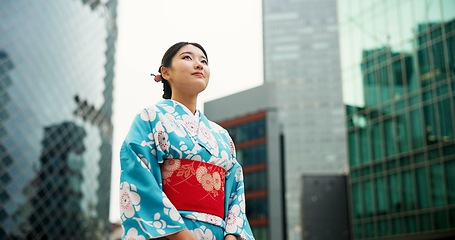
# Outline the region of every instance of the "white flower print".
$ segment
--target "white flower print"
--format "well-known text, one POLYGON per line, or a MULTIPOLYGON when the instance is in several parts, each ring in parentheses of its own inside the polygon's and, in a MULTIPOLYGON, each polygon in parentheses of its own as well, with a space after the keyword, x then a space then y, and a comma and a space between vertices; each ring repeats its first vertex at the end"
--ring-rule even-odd
POLYGON ((236 156, 236 152, 235 145, 232 139, 230 137, 228 138, 229 140, 229 145, 231 152, 232 155, 235 156, 236 156))
POLYGON ((162 121, 162 122, 167 132, 172 133, 170 132, 174 132, 177 136, 182 137, 186 136, 186 132, 183 129, 176 121, 174 116, 168 113, 167 113, 163 116, 162 121))
POLYGON ((235 199, 237 197, 235 193, 231 193, 229 197, 228 203, 231 204, 235 199))
POLYGON ((181 216, 177 210, 164 193, 163 194, 163 199, 164 209, 164 213, 170 216, 171 219, 175 221, 180 221, 178 222, 183 223, 181 216))
POLYGON ((165 221, 161 219, 161 215, 158 213, 157 212, 154 216, 154 219, 152 224, 155 229, 156 229, 158 233, 163 234, 166 232, 162 229, 164 229, 168 226, 167 225, 165 221))
POLYGON ((180 149, 181 151, 185 151, 188 150, 188 146, 186 145, 184 141, 180 141, 179 146, 180 144, 180 149))
POLYGON ((219 133, 223 130, 225 129, 222 128, 217 124, 211 121, 209 121, 210 129, 211 127, 212 131, 217 131, 215 132, 219 133))
POLYGON ((242 170, 241 168, 237 168, 235 174, 235 178, 236 182, 239 182, 243 180, 243 175, 242 170))
POLYGON ((154 110, 151 114, 149 111, 145 110, 143 110, 140 114, 140 118, 144 121, 154 121, 156 117, 156 114, 154 110))
MULTIPOLYGON (((170 216, 171 220, 177 221, 183 225, 183 221, 180 215, 176 209, 165 195, 163 192, 162 197, 163 195, 163 201, 164 207, 163 211, 165 214, 170 216)), ((177 226, 168 225, 167 222, 162 219, 161 218, 161 214, 159 213, 155 213, 154 217, 153 215, 153 220, 151 224, 156 230, 159 234, 164 234, 167 232, 163 229, 176 227, 177 226)))
POLYGON ((123 221, 125 217, 126 218, 130 218, 133 217, 136 211, 139 211, 140 207, 139 203, 140 203, 141 198, 139 194, 137 192, 136 186, 132 184, 131 185, 127 182, 123 182, 120 186, 120 192, 119 196, 120 200, 120 210, 122 218, 123 221))
POLYGON ((175 108, 173 106, 169 106, 165 104, 162 105, 163 107, 166 111, 166 112, 170 113, 174 113, 175 112, 175 108))
POLYGON ((218 155, 219 149, 218 143, 215 137, 211 138, 209 138, 209 142, 208 140, 209 145, 213 148, 215 156, 216 155, 218 155))
POLYGON ((151 149, 151 153, 154 155, 156 155, 156 152, 154 146, 155 142, 154 139, 154 135, 151 133, 149 133, 147 137, 148 137, 150 141, 143 140, 141 143, 141 146, 146 147, 146 146, 151 149))
POLYGON ((208 145, 207 147, 211 148, 210 151, 211 151, 213 155, 217 156, 219 153, 219 148, 218 143, 215 137, 212 133, 210 129, 208 129, 206 125, 202 122, 201 121, 199 128, 198 135, 197 135, 199 139, 200 140, 208 145))
POLYGON ((224 168, 225 169, 230 169, 232 166, 232 161, 231 161, 229 156, 226 150, 222 150, 219 157, 213 157, 213 155, 209 161, 211 163, 224 168))
POLYGON ((138 154, 137 160, 140 162, 142 167, 147 169, 150 170, 150 164, 148 160, 141 154, 138 154))
POLYGON ((244 214, 246 209, 245 208, 244 195, 238 195, 237 199, 239 203, 240 209, 244 214))
POLYGON ((197 228, 193 230, 194 235, 200 240, 216 240, 216 237, 215 237, 210 229, 205 227, 206 226, 202 226, 199 228, 197 228))
POLYGON ((214 215, 209 214, 205 214, 204 218, 205 222, 209 223, 214 224, 216 225, 219 218, 220 217, 218 217, 214 215))
POLYGON ((210 141, 214 138, 212 134, 205 124, 202 122, 201 122, 199 127, 198 136, 200 140, 204 143, 208 143, 210 141))
POLYGON ((130 228, 127 233, 124 239, 127 240, 146 240, 144 236, 138 236, 138 232, 137 229, 133 228, 130 228))
POLYGON ((168 149, 170 145, 168 135, 166 132, 162 131, 158 131, 156 134, 156 138, 158 139, 159 144, 162 150, 167 149, 168 149))
POLYGON ((194 144, 192 150, 191 148, 191 152, 192 154, 196 154, 203 148, 198 144, 194 144))
POLYGON ((202 159, 201 155, 195 155, 191 157, 191 160, 198 161, 202 161, 202 159))
POLYGON ((221 154, 221 159, 222 161, 226 161, 230 159, 229 158, 228 153, 224 150, 222 150, 220 156, 221 154))
POLYGON ((169 150, 170 144, 168 135, 165 131, 160 121, 156 125, 156 131, 154 135, 154 140, 155 138, 158 143, 158 144, 163 151, 165 150, 169 150))
POLYGON ((212 224, 217 226, 221 226, 224 224, 224 220, 221 218, 217 216, 210 214, 198 212, 192 212, 191 214, 187 214, 186 213, 185 218, 197 221, 200 221, 212 224))
POLYGON ((193 117, 189 115, 182 115, 182 118, 183 124, 188 132, 194 136, 198 133, 198 122, 195 121, 194 117, 193 117))
POLYGON ((236 204, 232 206, 228 213, 228 215, 226 223, 226 230, 229 232, 236 232, 238 228, 242 228, 243 226, 243 218, 239 216, 243 215, 240 208, 238 204, 236 204))

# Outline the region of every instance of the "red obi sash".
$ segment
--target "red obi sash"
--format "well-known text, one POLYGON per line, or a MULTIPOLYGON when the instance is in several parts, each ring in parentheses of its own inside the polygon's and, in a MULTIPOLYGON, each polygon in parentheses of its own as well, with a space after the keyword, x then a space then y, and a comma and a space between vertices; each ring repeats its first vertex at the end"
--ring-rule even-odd
POLYGON ((218 216, 224 220, 224 204, 225 194, 224 190, 225 180, 225 169, 221 167, 208 163, 194 160, 180 159, 170 159, 165 161, 161 166, 163 191, 175 207, 179 210, 188 210, 206 213, 218 216))

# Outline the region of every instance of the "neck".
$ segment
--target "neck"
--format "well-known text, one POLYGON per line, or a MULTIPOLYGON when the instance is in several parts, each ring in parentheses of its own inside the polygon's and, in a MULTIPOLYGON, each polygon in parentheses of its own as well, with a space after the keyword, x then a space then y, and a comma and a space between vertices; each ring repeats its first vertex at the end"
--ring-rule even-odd
POLYGON ((174 96, 174 93, 173 96, 170 98, 184 105, 185 106, 194 114, 196 113, 197 100, 197 96, 184 96, 180 95, 174 96))

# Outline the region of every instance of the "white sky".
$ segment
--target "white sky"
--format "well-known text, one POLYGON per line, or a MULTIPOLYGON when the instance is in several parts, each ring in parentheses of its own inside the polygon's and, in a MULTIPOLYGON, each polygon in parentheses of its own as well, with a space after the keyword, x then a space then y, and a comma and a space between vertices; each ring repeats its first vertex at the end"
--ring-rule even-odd
POLYGON ((204 102, 228 95, 260 85, 263 81, 262 38, 262 0, 243 1, 239 0, 223 1, 205 0, 195 0, 191 1, 179 0, 154 1, 148 0, 131 0, 129 1, 119 1, 118 12, 118 37, 116 61, 114 95, 114 114, 113 118, 114 128, 110 220, 119 222, 118 194, 119 180, 119 149, 127 133, 134 115, 144 107, 152 105, 161 99, 162 91, 162 84, 153 81, 149 74, 157 72, 162 56, 167 49, 176 42, 187 41, 200 43, 207 52, 210 63, 211 75, 209 86, 199 97, 198 105, 201 110, 204 102))

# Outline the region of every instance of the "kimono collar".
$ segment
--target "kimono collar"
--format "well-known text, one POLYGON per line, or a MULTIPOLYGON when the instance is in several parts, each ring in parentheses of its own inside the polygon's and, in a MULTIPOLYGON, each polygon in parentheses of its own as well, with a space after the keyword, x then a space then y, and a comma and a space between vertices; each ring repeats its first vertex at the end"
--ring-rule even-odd
POLYGON ((202 115, 198 109, 197 108, 195 113, 193 113, 183 104, 175 100, 170 99, 166 99, 161 102, 164 103, 167 105, 179 105, 189 116, 193 116, 195 118, 196 122, 199 122, 201 115, 202 115))

